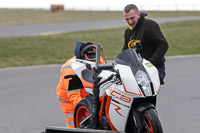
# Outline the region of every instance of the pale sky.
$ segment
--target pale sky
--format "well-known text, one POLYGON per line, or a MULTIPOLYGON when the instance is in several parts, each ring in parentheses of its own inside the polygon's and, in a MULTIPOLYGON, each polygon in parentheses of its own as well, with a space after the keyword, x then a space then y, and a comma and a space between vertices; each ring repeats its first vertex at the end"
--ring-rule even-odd
POLYGON ((85 10, 123 10, 124 6, 131 3, 136 5, 142 10, 200 10, 200 0, 164 0, 166 1, 160 0, 0 0, 0 8, 36 8, 49 9, 51 4, 63 4, 65 7, 65 9, 85 10))

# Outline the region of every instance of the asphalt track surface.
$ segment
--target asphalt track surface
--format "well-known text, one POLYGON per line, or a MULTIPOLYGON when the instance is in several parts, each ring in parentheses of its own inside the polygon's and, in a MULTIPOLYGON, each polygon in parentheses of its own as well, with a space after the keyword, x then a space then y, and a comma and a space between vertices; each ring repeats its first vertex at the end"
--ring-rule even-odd
MULTIPOLYGON (((20 36, 25 36, 40 35, 57 34, 55 33, 69 32, 80 31, 97 29, 102 28, 109 28, 114 27, 125 26, 127 25, 124 20, 112 20, 108 21, 104 21, 86 22, 82 22, 64 23, 46 24, 25 25, 11 26, 0 26, 0 37, 20 36)), ((170 18, 172 17, 166 18, 152 18, 159 23, 166 22, 173 22, 187 20, 200 20, 200 16, 190 16, 188 17, 176 17, 170 18)))
MULTIPOLYGON (((46 126, 57 126, 61 127, 65 126, 64 116, 58 103, 56 93, 56 87, 59 80, 59 76, 60 64, 56 65, 38 66, 7 68, 0 69, 0 133, 37 133, 45 130, 46 126)), ((199 104, 200 102, 200 72, 199 68, 200 64, 200 55, 195 55, 193 56, 186 56, 168 57, 166 61, 166 69, 167 75, 165 81, 165 85, 161 87, 158 97, 157 108, 165 133, 196 133, 200 131, 200 114, 199 116, 200 108, 199 104)))
MULTIPOLYGON (((56 126, 65 127, 65 122, 64 117, 59 104, 58 103, 56 93, 56 87, 59 80, 59 76, 60 64, 56 65, 38 66, 7 68, 0 69, 0 132, 5 133, 37 133, 45 130, 46 126, 56 126)), ((200 76, 200 72, 199 68, 200 64, 200 55, 195 55, 193 56, 188 56, 168 57, 166 63, 166 69, 167 75, 165 80, 166 84, 162 87, 158 97, 157 110, 158 110, 165 133, 195 133, 200 132, 200 124, 199 122, 200 118, 199 114, 200 110, 200 97, 199 93, 200 89, 199 85, 200 76)), ((16 26, 0 27, 0 37, 17 36, 22 36, 44 34, 59 32, 63 32, 57 29, 50 29, 55 26, 56 28, 63 24, 46 24, 48 25, 34 25, 16 26), (39 28, 43 31, 38 32, 39 28)), ((63 31, 66 32, 111 27, 122 26, 126 24, 120 20, 119 24, 113 25, 116 21, 106 22, 110 24, 105 27, 102 21, 99 25, 92 22, 78 23, 73 24, 69 27, 68 23, 63 23, 64 27, 68 26, 69 30, 63 31), (79 24, 79 29, 71 29, 69 28, 79 24)), ((155 21, 162 22, 167 22, 187 20, 199 20, 200 17, 182 17, 178 18, 160 18, 155 21)), ((59 29, 63 29, 62 25, 59 29)))

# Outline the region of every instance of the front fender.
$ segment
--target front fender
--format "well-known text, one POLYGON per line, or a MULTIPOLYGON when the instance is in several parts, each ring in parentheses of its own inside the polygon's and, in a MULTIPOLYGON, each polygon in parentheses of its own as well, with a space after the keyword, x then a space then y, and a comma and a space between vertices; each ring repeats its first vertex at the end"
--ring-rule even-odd
POLYGON ((133 110, 135 110, 139 113, 143 113, 146 109, 152 108, 156 108, 155 107, 152 103, 148 102, 144 102, 142 103, 141 103, 138 105, 134 107, 133 106, 133 110))
POLYGON ((131 109, 132 113, 132 116, 136 127, 136 131, 139 133, 140 133, 144 132, 142 130, 142 125, 143 115, 144 111, 150 108, 154 108, 155 110, 155 108, 154 104, 153 104, 149 102, 139 102, 141 103, 136 106, 133 106, 132 111, 131 109))

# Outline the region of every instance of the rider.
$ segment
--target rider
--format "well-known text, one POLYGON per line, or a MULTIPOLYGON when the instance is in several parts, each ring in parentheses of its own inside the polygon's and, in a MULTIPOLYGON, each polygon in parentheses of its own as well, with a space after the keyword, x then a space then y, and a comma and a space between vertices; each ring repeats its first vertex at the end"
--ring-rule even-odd
MULTIPOLYGON (((74 89, 70 89, 70 86, 73 85, 71 81, 73 79, 64 79, 64 76, 69 75, 75 74, 75 73, 71 67, 70 62, 73 59, 81 59, 95 62, 96 60, 96 47, 92 43, 86 42, 88 43, 79 41, 77 43, 76 41, 74 52, 75 56, 70 59, 63 65, 61 67, 60 74, 61 72, 60 80, 57 87, 57 95, 59 99, 59 102, 64 113, 66 121, 66 124, 68 128, 74 128, 74 111, 75 107, 79 101, 83 98, 87 96, 87 93, 84 88, 74 89)), ((100 63, 103 64, 104 62, 102 58, 101 57, 100 63)))

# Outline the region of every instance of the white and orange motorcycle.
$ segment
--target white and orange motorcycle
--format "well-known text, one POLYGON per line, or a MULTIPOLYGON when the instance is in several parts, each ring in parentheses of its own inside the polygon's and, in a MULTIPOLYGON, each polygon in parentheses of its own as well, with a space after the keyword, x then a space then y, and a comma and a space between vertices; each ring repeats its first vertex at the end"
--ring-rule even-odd
POLYGON ((88 61, 80 60, 72 60, 71 65, 76 74, 66 77, 74 79, 75 86, 74 89, 84 87, 88 93, 88 95, 78 103, 75 109, 74 117, 75 127, 78 128, 89 128, 105 130, 109 130, 136 133, 162 133, 163 131, 156 109, 156 95, 158 94, 160 87, 160 82, 158 70, 148 61, 142 58, 136 53, 134 49, 128 49, 122 52, 115 60, 115 66, 113 63, 99 64, 100 56, 100 51, 101 45, 97 45, 97 56, 96 63, 88 61))

